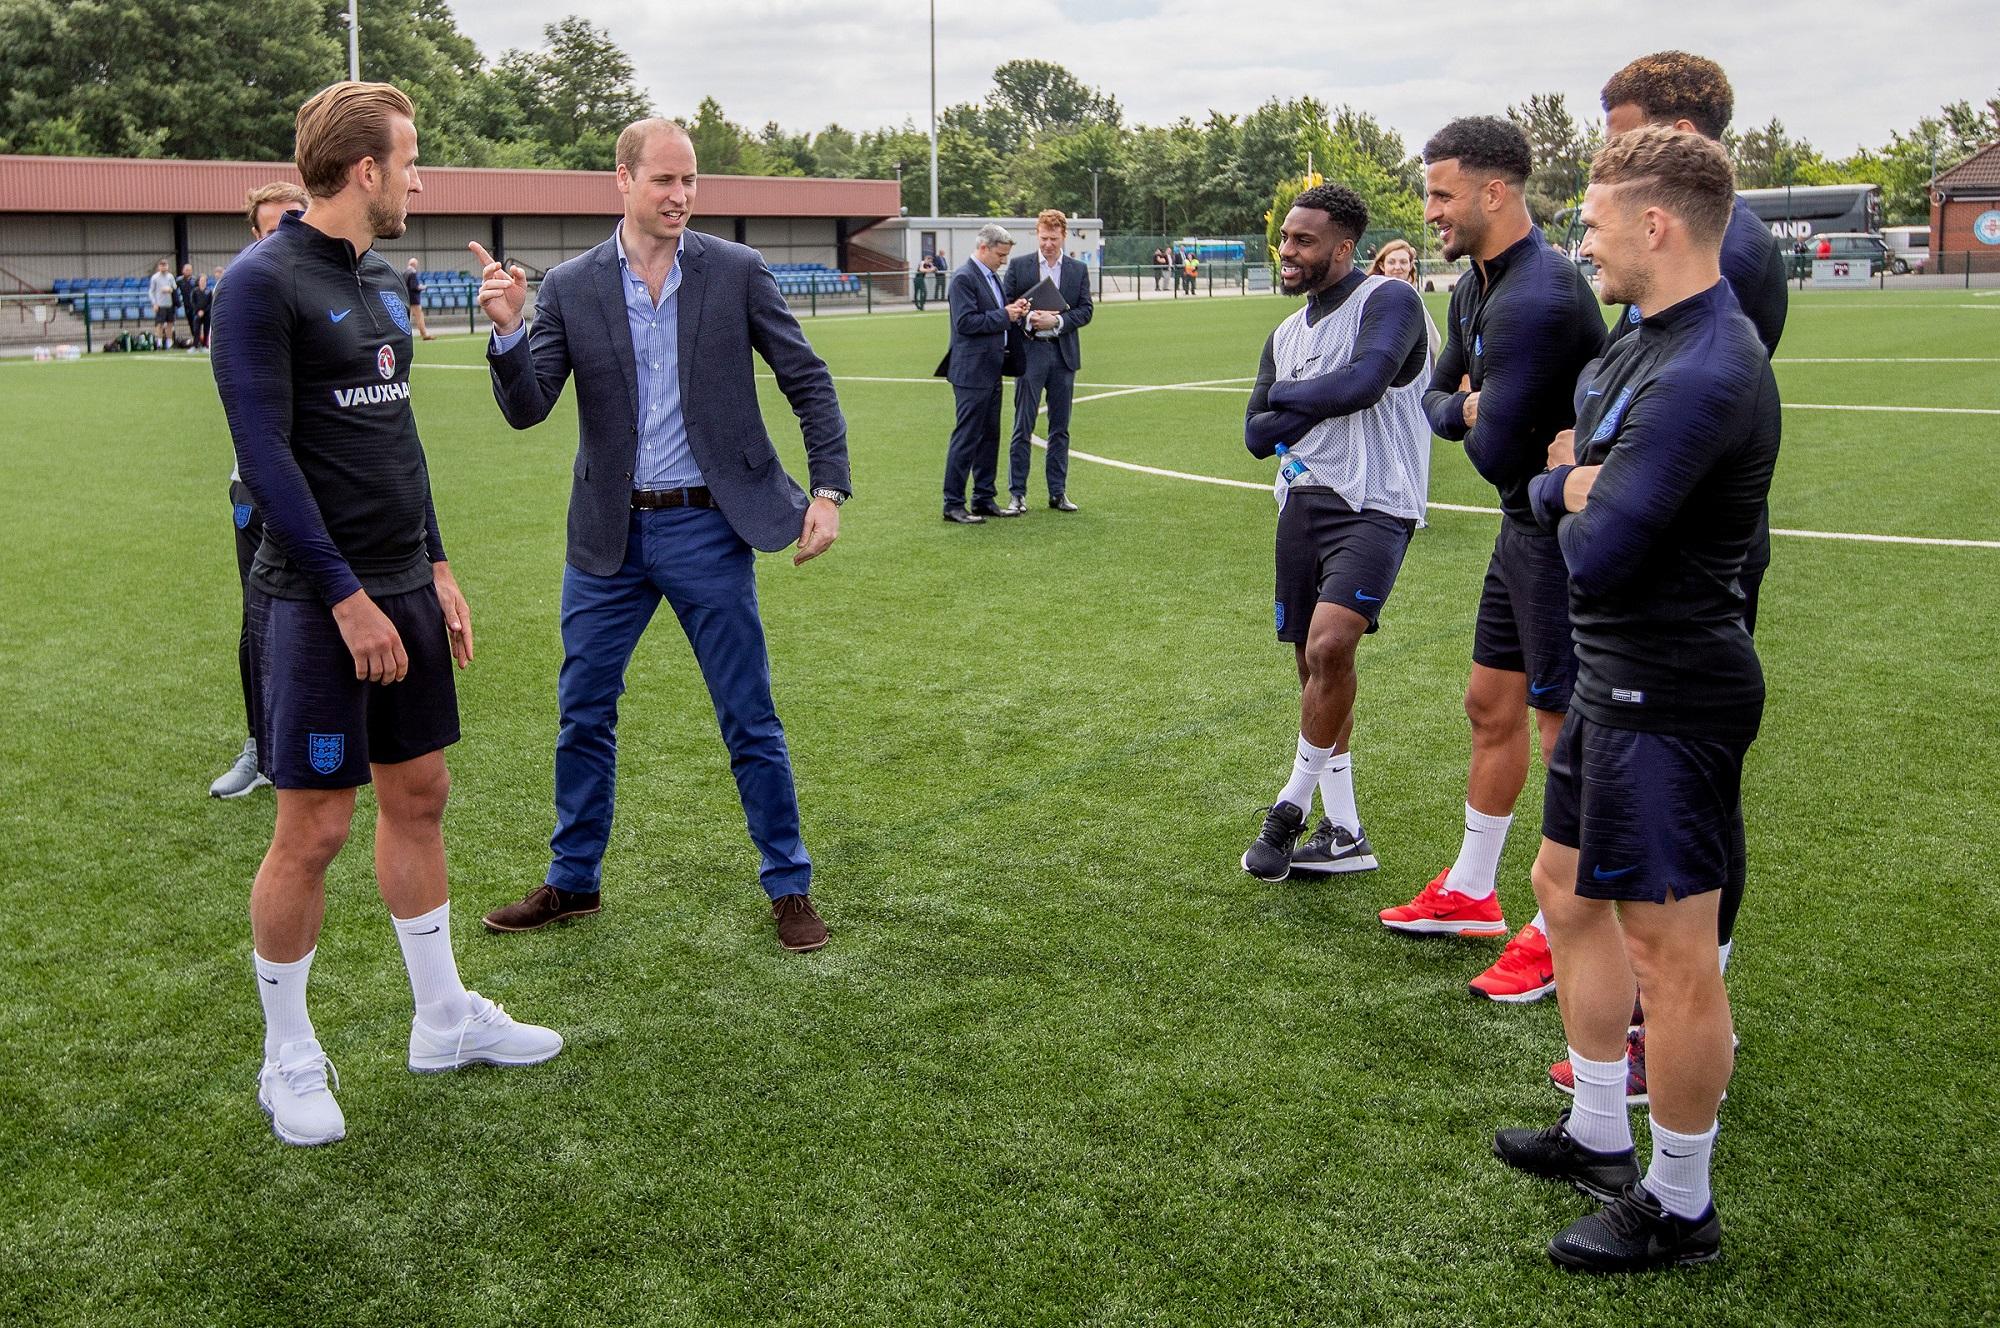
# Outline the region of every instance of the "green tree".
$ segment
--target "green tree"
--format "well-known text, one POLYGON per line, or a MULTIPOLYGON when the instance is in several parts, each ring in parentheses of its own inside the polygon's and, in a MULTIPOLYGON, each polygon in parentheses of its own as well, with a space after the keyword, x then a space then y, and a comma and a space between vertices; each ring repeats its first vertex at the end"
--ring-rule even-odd
POLYGON ((1524 105, 1507 107, 1507 115, 1527 134, 1534 162, 1526 189, 1530 212, 1538 224, 1548 227, 1561 209, 1579 202, 1588 180, 1592 135, 1568 110, 1564 93, 1532 94, 1524 105))
POLYGON ((1178 237, 1196 229, 1197 212, 1207 187, 1205 140, 1202 128, 1185 117, 1166 127, 1135 129, 1128 137, 1124 160, 1118 170, 1121 211, 1118 229, 1178 237))
POLYGON ((566 169, 603 170, 611 166, 617 135, 627 123, 654 114, 650 99, 637 83, 633 63, 607 33, 575 15, 543 27, 545 46, 537 52, 506 51, 493 72, 492 89, 503 104, 494 108, 509 138, 529 140, 538 164, 566 169))
POLYGON ((344 49, 326 34, 319 0, 262 0, 254 4, 216 0, 5 0, 0 3, 0 150, 78 152, 93 155, 271 160, 291 157, 295 109, 312 92, 345 74, 344 49))
POLYGON ((994 90, 988 95, 988 107, 1003 122, 1017 127, 1021 138, 1031 145, 1048 134, 1074 131, 1095 125, 1119 128, 1123 115, 1115 99, 1088 87, 1063 66, 1049 61, 1022 59, 1001 64, 993 73, 994 90))

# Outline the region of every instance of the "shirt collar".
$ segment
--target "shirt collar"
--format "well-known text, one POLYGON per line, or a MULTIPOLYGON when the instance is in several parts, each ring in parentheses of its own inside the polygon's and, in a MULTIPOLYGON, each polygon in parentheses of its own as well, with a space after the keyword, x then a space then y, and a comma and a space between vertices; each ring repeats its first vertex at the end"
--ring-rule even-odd
POLYGON ((1697 318, 1711 315, 1727 306, 1735 303, 1733 294, 1726 280, 1718 280, 1714 285, 1644 319, 1640 326, 1645 329, 1668 330, 1697 318))
MULTIPOLYGON (((620 267, 629 274, 631 270, 626 250, 622 240, 622 220, 614 229, 613 238, 620 267)), ((674 267, 678 270, 685 241, 686 233, 685 228, 681 235, 677 238, 674 267)))
POLYGON ((1548 244, 1541 227, 1531 225, 1527 235, 1494 257, 1483 262, 1488 287, 1498 281, 1513 263, 1537 247, 1544 247, 1548 244))

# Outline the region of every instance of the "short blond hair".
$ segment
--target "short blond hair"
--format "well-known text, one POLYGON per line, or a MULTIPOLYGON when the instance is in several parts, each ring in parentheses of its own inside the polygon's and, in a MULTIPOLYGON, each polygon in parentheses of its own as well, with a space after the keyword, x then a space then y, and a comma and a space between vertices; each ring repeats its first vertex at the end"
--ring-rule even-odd
POLYGON ((629 174, 636 174, 641 158, 654 135, 661 132, 676 134, 692 143, 692 138, 685 126, 674 120, 658 117, 649 117, 628 124, 619 134, 615 147, 615 165, 624 167, 629 174))
POLYGON ((1620 187, 1629 206, 1658 207, 1681 220, 1698 241, 1719 244, 1734 207, 1735 175, 1726 154, 1718 143, 1698 133, 1648 124, 1612 139, 1598 153, 1592 163, 1590 184, 1620 187))
POLYGON ((245 218, 252 229, 256 229, 259 209, 274 202, 305 207, 310 205, 310 196, 302 186, 286 181, 278 181, 261 186, 248 192, 245 198, 245 218))
POLYGON ((344 81, 330 85, 309 99, 297 113, 295 159, 304 185, 313 197, 326 198, 336 195, 345 187, 350 169, 359 161, 371 157, 386 165, 392 145, 392 120, 398 117, 414 121, 414 106, 405 94, 391 84, 344 81))
POLYGON ((1038 228, 1045 226, 1054 227, 1067 234, 1067 216, 1060 210, 1051 208, 1041 211, 1036 218, 1038 228))

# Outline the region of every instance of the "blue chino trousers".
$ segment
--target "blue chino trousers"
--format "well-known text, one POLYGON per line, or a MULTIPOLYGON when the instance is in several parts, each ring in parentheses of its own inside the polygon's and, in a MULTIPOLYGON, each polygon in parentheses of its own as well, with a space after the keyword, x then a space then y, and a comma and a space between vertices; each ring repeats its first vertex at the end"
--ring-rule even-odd
POLYGON ((744 810, 748 831, 761 856, 760 881, 770 899, 809 892, 812 865, 802 842, 799 810, 786 740, 773 703, 767 651, 757 604, 753 550, 714 509, 673 508, 632 512, 625 562, 615 574, 602 578, 565 566, 561 620, 564 656, 559 683, 560 728, 555 757, 555 821, 547 883, 568 891, 597 892, 615 802, 617 706, 632 653, 663 596, 681 623, 709 691, 744 810))

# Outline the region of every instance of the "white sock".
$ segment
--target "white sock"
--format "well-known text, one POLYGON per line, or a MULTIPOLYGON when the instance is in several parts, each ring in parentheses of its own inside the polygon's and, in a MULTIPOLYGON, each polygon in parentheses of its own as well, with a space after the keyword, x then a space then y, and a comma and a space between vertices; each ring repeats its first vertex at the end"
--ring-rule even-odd
POLYGON ((1312 792, 1333 753, 1333 747, 1320 748, 1312 744, 1301 734, 1298 740, 1295 763, 1289 780, 1279 794, 1278 801, 1291 803, 1309 814, 1311 808, 1312 792))
POLYGON ((1642 1182, 1668 1212, 1678 1217, 1691 1220, 1703 1216, 1711 1206, 1710 1170, 1713 1147, 1720 1124, 1712 1124, 1704 1133, 1682 1134, 1663 1127, 1649 1114, 1653 1144, 1652 1159, 1642 1182))
POLYGON ((1531 925, 1546 938, 1547 934, 1547 929, 1545 917, 1542 911, 1539 908, 1530 925, 1531 925))
POLYGON ((1623 1152, 1633 1146, 1626 1100, 1628 1059, 1622 1052, 1616 1061, 1598 1062, 1584 1058, 1572 1047, 1568 1049, 1575 1085, 1574 1103, 1567 1126, 1568 1132, 1583 1148, 1602 1153, 1623 1152))
POLYGON ((1728 942, 1724 942, 1719 945, 1719 970, 1725 974, 1733 951, 1733 939, 1728 942))
POLYGON ((266 1026, 264 1053, 266 1061, 275 1061, 282 1046, 288 1043, 316 1039, 316 1034, 307 1012, 306 987, 316 947, 297 960, 287 963, 274 963, 253 952, 253 959, 266 1026))
POLYGON ((418 1020, 428 1027, 441 1030, 453 1028, 469 1014, 469 1007, 453 955, 449 923, 449 901, 419 917, 392 920, 409 974, 418 1020))
POLYGON ((1483 899, 1495 893, 1497 869, 1512 815, 1493 816, 1478 812, 1468 803, 1465 808, 1465 828, 1460 851, 1446 882, 1447 888, 1473 899, 1483 899))
POLYGON ((1336 824, 1357 835, 1361 829, 1354 793, 1352 754, 1351 750, 1330 757, 1318 781, 1324 814, 1336 824))

